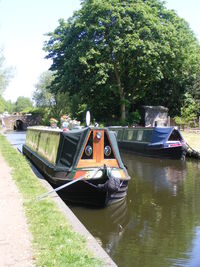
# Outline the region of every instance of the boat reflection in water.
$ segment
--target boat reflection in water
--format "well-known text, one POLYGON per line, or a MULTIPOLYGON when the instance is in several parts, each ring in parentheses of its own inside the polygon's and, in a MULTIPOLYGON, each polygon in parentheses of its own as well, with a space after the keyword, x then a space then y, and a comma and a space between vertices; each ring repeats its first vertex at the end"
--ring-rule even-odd
POLYGON ((165 191, 167 188, 167 191, 171 191, 173 195, 176 195, 177 189, 181 186, 184 179, 186 175, 186 162, 178 160, 169 160, 150 158, 145 157, 137 156, 127 153, 120 153, 130 174, 133 178, 135 176, 140 179, 140 182, 148 183, 153 187, 154 191, 165 191))
MULTIPOLYGON (((194 250, 193 245, 193 239, 200 241, 198 237, 195 238, 195 233, 198 233, 196 226, 200 220, 200 214, 197 212, 200 206, 197 202, 196 194, 192 194, 193 187, 200 195, 200 183, 197 177, 197 172, 192 169, 193 163, 177 160, 160 160, 153 158, 141 157, 126 153, 121 155, 124 162, 132 178, 129 184, 127 199, 120 208, 101 210, 73 209, 73 211, 86 227, 101 243, 103 247, 109 254, 118 266, 140 266, 144 267, 177 266, 193 266, 186 263, 190 261, 190 252, 194 250), (191 180, 188 176, 189 172, 193 176, 191 180), (183 265, 177 265, 182 261, 183 265)), ((200 257, 196 259, 200 264, 200 257)))
MULTIPOLYGON (((191 260, 192 251, 196 248, 193 248, 193 240, 197 231, 196 226, 200 224, 200 215, 196 216, 200 206, 197 204, 197 200, 191 190, 199 191, 199 181, 197 181, 197 174, 193 171, 193 177, 189 180, 188 174, 192 172, 189 162, 167 160, 158 160, 150 158, 144 158, 122 153, 122 157, 133 179, 129 186, 127 202, 130 219, 128 224, 113 258, 116 263, 120 266, 146 266, 150 267, 161 266, 195 266, 186 264, 191 260), (123 249, 126 245, 126 250, 123 249)), ((200 257, 196 260, 200 263, 200 257)))
POLYGON ((93 235, 97 241, 111 257, 114 255, 118 247, 120 241, 127 227, 130 220, 128 213, 128 209, 127 202, 126 198, 121 201, 113 204, 109 206, 105 209, 89 209, 84 207, 70 206, 70 207, 74 213, 79 219, 93 235))

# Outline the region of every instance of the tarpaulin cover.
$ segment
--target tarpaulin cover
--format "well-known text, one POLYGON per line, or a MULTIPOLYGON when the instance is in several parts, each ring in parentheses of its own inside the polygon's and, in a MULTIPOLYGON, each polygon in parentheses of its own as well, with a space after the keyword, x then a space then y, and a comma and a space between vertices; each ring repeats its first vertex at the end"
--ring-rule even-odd
POLYGON ((157 145, 165 143, 168 139, 170 135, 174 128, 172 127, 163 127, 165 128, 159 127, 154 127, 153 133, 152 136, 152 140, 151 145, 157 144, 155 145, 157 145))
POLYGON ((61 134, 59 147, 58 149, 57 166, 63 167, 67 167, 69 170, 75 167, 78 163, 80 156, 81 153, 85 145, 86 140, 89 133, 89 128, 83 128, 85 129, 75 130, 71 130, 67 132, 62 132, 61 134))

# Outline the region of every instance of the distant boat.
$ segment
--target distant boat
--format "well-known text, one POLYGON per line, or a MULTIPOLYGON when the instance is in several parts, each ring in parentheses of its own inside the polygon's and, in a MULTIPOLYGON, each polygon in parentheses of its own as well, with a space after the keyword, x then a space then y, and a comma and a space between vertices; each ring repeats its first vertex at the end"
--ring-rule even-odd
POLYGON ((146 156, 165 158, 174 159, 185 159, 186 151, 186 144, 180 132, 177 127, 132 127, 134 128, 112 126, 108 128, 115 132, 117 136, 118 145, 120 150, 122 150, 146 156))
POLYGON ((126 196, 127 192, 129 176, 126 169, 123 164, 119 153, 116 137, 114 133, 105 128, 92 128, 88 127, 81 129, 64 132, 59 129, 53 129, 49 127, 28 127, 25 145, 23 145, 23 152, 36 166, 44 175, 47 180, 55 187, 70 184, 57 193, 66 201, 86 205, 102 207, 121 200, 126 196))

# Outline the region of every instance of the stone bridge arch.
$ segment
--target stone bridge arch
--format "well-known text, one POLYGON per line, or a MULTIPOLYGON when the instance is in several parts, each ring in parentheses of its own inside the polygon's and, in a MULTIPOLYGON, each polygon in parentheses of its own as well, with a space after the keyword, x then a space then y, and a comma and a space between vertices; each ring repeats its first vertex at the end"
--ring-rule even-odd
POLYGON ((2 120, 2 124, 5 128, 7 130, 12 130, 25 131, 29 125, 30 126, 40 125, 42 119, 40 115, 35 115, 37 114, 31 115, 33 114, 30 114, 26 115, 12 115, 4 117, 0 120, 2 120))
POLYGON ((13 129, 13 130, 20 131, 22 131, 26 129, 26 127, 23 121, 23 120, 18 119, 14 122, 13 129))

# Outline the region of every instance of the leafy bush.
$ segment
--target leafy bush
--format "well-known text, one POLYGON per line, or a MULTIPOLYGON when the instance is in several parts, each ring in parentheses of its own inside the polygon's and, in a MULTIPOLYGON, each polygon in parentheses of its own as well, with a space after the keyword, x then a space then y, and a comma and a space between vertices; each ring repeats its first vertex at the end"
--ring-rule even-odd
POLYGON ((197 125, 198 116, 200 108, 200 104, 193 98, 191 94, 187 93, 186 92, 184 103, 181 109, 181 117, 177 116, 174 118, 176 123, 177 124, 182 126, 185 125, 192 127, 196 127, 197 125))

